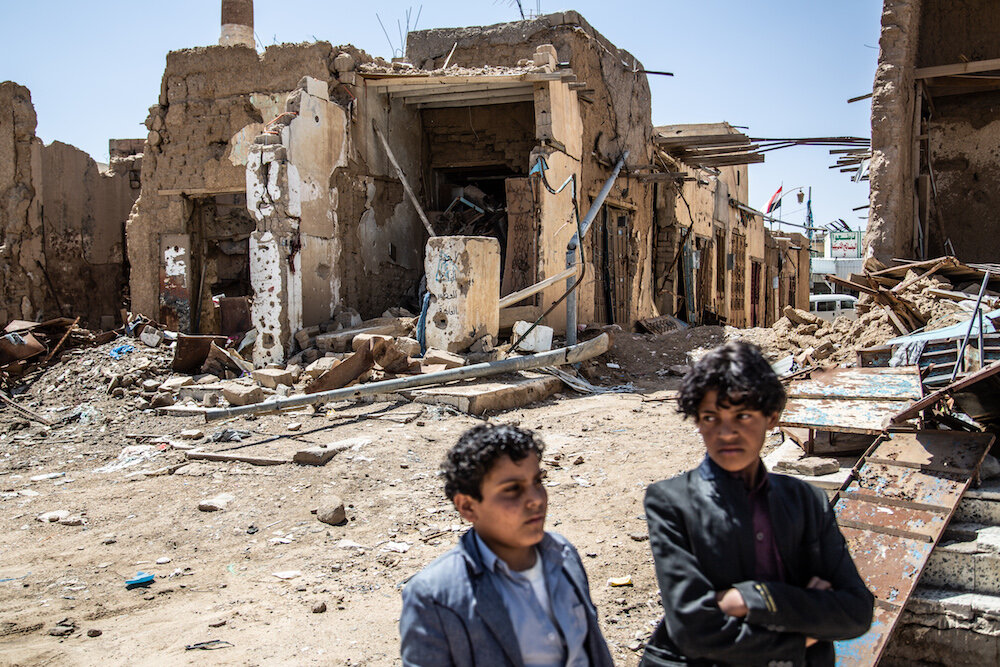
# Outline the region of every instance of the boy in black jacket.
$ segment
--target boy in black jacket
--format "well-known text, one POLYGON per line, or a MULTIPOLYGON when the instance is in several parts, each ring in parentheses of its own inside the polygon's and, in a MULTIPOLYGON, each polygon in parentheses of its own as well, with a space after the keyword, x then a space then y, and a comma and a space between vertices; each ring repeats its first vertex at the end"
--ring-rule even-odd
POLYGON ((766 665, 773 662, 792 665, 834 665, 833 641, 858 637, 869 629, 875 600, 858 575, 825 494, 801 480, 768 472, 759 457, 767 432, 776 426, 786 400, 783 386, 756 346, 734 341, 710 352, 685 376, 679 398, 679 411, 694 418, 707 451, 699 468, 649 486, 644 503, 664 615, 648 644, 641 665, 766 665))

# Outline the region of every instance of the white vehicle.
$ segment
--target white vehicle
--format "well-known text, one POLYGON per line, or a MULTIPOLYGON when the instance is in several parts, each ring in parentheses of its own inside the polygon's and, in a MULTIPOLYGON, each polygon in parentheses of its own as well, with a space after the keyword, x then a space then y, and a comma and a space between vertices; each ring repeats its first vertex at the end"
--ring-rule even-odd
POLYGON ((857 318, 855 307, 858 298, 849 295, 841 294, 819 294, 810 296, 810 312, 827 321, 831 321, 840 315, 852 320, 857 318))

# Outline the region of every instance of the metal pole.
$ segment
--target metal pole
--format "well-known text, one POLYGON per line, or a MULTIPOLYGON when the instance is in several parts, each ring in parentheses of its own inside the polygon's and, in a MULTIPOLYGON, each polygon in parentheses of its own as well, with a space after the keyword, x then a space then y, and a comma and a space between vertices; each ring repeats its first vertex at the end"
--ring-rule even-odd
POLYGON ((991 276, 990 271, 986 271, 984 279, 979 292, 975 308, 973 312, 969 327, 965 335, 956 360, 950 382, 954 382, 958 373, 959 365, 963 363, 964 356, 964 352, 968 343, 972 330, 976 323, 978 315, 980 311, 981 303, 988 285, 991 276))
MULTIPOLYGON (((567 269, 574 267, 577 262, 577 250, 611 190, 626 160, 629 156, 629 151, 625 151, 594 201, 585 217, 581 222, 579 232, 574 234, 567 246, 566 265, 567 269)), ((577 295, 574 286, 575 275, 566 280, 566 287, 569 292, 566 301, 567 306, 566 329, 566 335, 567 345, 575 345, 577 341, 577 295)))
POLYGON ((548 366, 556 366, 584 361, 604 353, 610 348, 611 342, 607 334, 603 333, 598 337, 580 344, 537 354, 511 358, 411 377, 388 380, 281 399, 251 405, 205 410, 206 422, 244 414, 268 412, 339 400, 355 399, 371 395, 442 384, 458 380, 490 376, 499 374, 548 366))

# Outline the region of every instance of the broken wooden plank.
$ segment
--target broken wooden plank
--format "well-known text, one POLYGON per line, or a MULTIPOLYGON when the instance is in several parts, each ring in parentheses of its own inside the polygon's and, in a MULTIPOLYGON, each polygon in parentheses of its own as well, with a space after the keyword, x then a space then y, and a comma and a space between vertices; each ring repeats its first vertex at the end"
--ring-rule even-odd
POLYGON ((914 79, 927 79, 946 76, 955 76, 974 73, 1000 70, 1000 59, 989 59, 967 62, 963 62, 952 64, 917 68, 914 73, 914 79))
POLYGON ((523 289, 501 298, 499 302, 499 308, 503 308, 511 306, 537 293, 542 291, 548 287, 568 278, 575 277, 579 272, 580 265, 576 265, 523 289))
POLYGON ((0 391, 0 398, 7 404, 23 415, 44 425, 51 426, 52 422, 46 418, 14 402, 12 398, 8 397, 4 392, 0 391))
POLYGON ((41 363, 44 364, 51 360, 56 353, 61 349, 73 330, 78 324, 81 318, 77 316, 70 326, 68 326, 65 332, 58 342, 43 360, 41 363))
POLYGON ((377 135, 406 193, 417 212, 429 236, 433 238, 436 234, 419 201, 412 189, 402 169, 398 163, 384 135, 373 118, 372 123, 373 128, 377 135))
POLYGON ((241 462, 261 466, 268 466, 288 464, 292 463, 292 460, 275 458, 235 454, 216 453, 197 450, 190 450, 185 453, 186 458, 190 460, 203 460, 221 462, 241 462))

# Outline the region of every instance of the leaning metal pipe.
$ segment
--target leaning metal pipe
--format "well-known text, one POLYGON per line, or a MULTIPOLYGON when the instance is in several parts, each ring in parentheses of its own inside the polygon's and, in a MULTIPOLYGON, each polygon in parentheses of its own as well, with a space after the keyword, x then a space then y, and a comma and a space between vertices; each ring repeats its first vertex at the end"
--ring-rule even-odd
MULTIPOLYGON (((950 380, 951 383, 955 382, 960 365, 963 365, 964 353, 973 329, 976 324, 982 301, 991 277, 990 271, 986 271, 977 299, 976 305, 971 317, 969 326, 963 339, 950 380)), ((983 363, 982 357, 979 364, 983 363)))
POLYGON ((536 368, 577 363, 601 355, 610 348, 611 340, 605 332, 588 342, 546 352, 489 362, 411 377, 394 379, 348 387, 307 395, 297 396, 244 406, 210 409, 205 411, 206 422, 240 415, 275 411, 338 400, 350 400, 372 395, 442 384, 458 380, 483 377, 536 368))
MULTIPOLYGON (((580 223, 579 232, 574 234, 567 246, 566 261, 567 270, 577 264, 576 256, 579 245, 586 236, 588 230, 602 207, 629 155, 629 151, 625 151, 615 166, 611 174, 598 194, 585 217, 580 223)), ((566 284, 567 290, 570 290, 566 300, 567 308, 566 339, 568 345, 575 345, 577 341, 577 296, 574 281, 575 276, 567 279, 566 284)))

